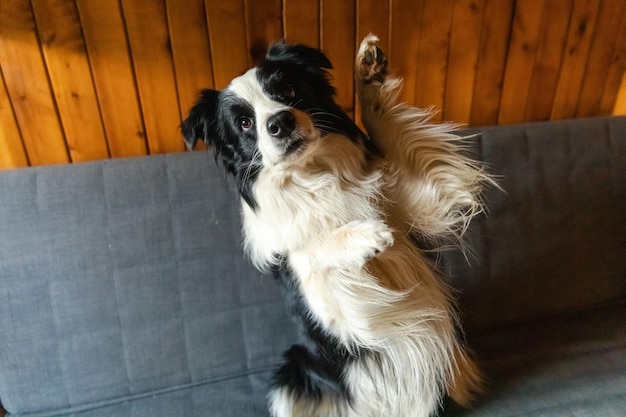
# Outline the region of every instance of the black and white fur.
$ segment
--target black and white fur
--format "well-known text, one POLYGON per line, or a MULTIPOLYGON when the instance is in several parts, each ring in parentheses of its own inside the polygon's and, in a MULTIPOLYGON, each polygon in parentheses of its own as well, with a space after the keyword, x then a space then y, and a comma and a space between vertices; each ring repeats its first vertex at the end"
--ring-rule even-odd
POLYGON ((431 417, 446 394, 465 406, 479 389, 480 375, 458 337, 458 323, 451 295, 415 242, 461 237, 471 219, 482 209, 479 197, 482 184, 491 180, 476 163, 462 155, 462 139, 451 133, 453 125, 429 123, 430 113, 397 102, 402 80, 387 75, 386 61, 373 34, 363 40, 355 61, 356 85, 368 138, 335 103, 327 71, 332 64, 322 52, 304 46, 279 43, 271 47, 264 62, 234 80, 223 91, 205 90, 181 127, 190 149, 200 138, 212 147, 216 158, 234 178, 241 194, 245 250, 259 270, 271 272, 280 280, 288 309, 301 330, 302 340, 286 352, 284 364, 276 371, 268 401, 272 417, 431 417))

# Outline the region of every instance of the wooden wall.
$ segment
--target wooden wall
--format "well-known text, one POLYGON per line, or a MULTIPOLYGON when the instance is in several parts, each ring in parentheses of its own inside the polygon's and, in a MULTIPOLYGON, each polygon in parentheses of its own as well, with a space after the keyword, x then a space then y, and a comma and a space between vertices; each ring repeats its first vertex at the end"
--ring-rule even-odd
POLYGON ((262 57, 269 42, 282 38, 321 47, 336 65, 333 74, 340 102, 351 115, 354 111, 352 60, 358 40, 370 31, 379 34, 394 70, 406 77, 404 99, 420 106, 434 105, 441 110, 438 117, 474 125, 488 125, 626 112, 624 61, 626 54, 626 17, 624 0, 169 0, 0 0, 0 168, 71 162, 184 150, 177 126, 202 87, 222 87, 262 57))

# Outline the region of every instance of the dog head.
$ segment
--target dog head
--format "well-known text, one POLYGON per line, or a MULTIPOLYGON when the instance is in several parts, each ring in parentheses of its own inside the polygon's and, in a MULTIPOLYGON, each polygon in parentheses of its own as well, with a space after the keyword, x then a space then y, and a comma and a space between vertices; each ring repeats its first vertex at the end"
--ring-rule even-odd
POLYGON ((197 103, 193 106, 181 127, 187 147, 191 150, 199 139, 211 146, 216 158, 235 179, 244 200, 254 209, 255 202, 251 187, 256 177, 263 169, 294 164, 307 153, 309 149, 325 140, 331 140, 332 134, 344 136, 353 141, 363 141, 364 135, 334 101, 335 90, 330 83, 327 69, 333 68, 330 62, 321 51, 301 45, 291 45, 280 41, 271 47, 262 63, 236 78, 223 91, 203 90, 197 103))

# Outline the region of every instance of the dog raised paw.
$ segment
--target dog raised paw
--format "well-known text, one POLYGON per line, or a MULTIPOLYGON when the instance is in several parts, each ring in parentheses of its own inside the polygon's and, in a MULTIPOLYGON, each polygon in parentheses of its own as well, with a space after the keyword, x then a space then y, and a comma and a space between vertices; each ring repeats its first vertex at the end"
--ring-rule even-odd
POLYGON ((366 84, 376 81, 381 83, 385 80, 387 73, 387 59, 381 48, 378 47, 379 38, 377 36, 370 34, 363 39, 356 57, 356 70, 357 78, 366 84))
POLYGON ((347 224, 338 229, 338 242, 344 252, 345 258, 350 258, 357 262, 366 262, 385 250, 393 244, 394 240, 392 231, 384 222, 374 220, 368 221, 354 221, 347 224))

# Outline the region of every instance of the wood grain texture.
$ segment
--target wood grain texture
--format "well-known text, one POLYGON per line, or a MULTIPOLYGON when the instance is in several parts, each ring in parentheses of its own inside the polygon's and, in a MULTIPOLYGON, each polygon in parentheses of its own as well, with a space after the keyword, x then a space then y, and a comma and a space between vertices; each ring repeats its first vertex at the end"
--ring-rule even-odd
POLYGON ((565 49, 565 53, 559 77, 550 119, 562 119, 574 117, 575 115, 585 73, 586 64, 588 57, 599 7, 600 0, 578 0, 574 2, 565 49))
POLYGON ((320 0, 299 1, 297 0, 284 0, 283 19, 284 35, 286 40, 293 43, 300 43, 319 48, 320 44, 320 0))
POLYGON ((608 72, 601 102, 600 108, 598 113, 602 115, 611 115, 624 99, 623 96, 626 86, 624 83, 624 75, 626 72, 626 6, 622 14, 622 19, 620 27, 616 34, 615 48, 612 57, 608 72))
POLYGON ((512 26, 514 7, 514 0, 486 0, 485 5, 481 31, 481 37, 475 79, 470 120, 470 124, 475 126, 492 125, 497 124, 506 65, 507 53, 509 42, 509 36, 512 26))
POLYGON ((391 4, 391 35, 390 48, 387 52, 390 64, 390 71, 404 78, 404 87, 401 98, 404 102, 412 103, 415 102, 416 83, 415 72, 416 67, 420 65, 418 59, 418 55, 421 37, 421 22, 424 5, 428 0, 393 0, 391 4))
POLYGON ((173 59, 176 77, 176 83, 181 114, 181 118, 185 117, 188 111, 197 99, 201 89, 214 87, 213 73, 207 23, 203 0, 190 0, 183 2, 175 0, 167 0, 166 4, 173 59))
POLYGON ((456 0, 452 20, 449 52, 446 75, 446 82, 443 115, 444 120, 449 120, 466 124, 470 123, 473 96, 480 45, 480 37, 485 3, 480 0, 456 0))
POLYGON ((517 2, 506 66, 498 119, 498 123, 503 124, 517 123, 523 121, 528 97, 527 93, 531 83, 537 50, 539 46, 545 2, 544 0, 526 0, 528 1, 517 2))
MULTIPOLYGON (((251 65, 256 65, 262 61, 270 45, 281 39, 285 36, 283 32, 283 12, 281 0, 245 0, 246 22, 246 34, 251 65)), ((312 21, 314 27, 318 27, 318 21, 312 21)))
POLYGON ((64 163, 69 161, 64 135, 60 125, 53 95, 49 84, 47 71, 39 45, 39 40, 29 0, 1 0, 0 5, 0 64, 8 92, 30 164, 37 165, 64 163))
POLYGON ((262 60, 270 43, 282 37, 322 48, 335 67, 330 71, 340 105, 358 121, 353 72, 355 49, 365 35, 373 33, 379 36, 393 72, 404 78, 405 87, 401 99, 412 105, 440 110, 435 120, 449 120, 477 126, 625 112, 626 4, 623 0, 237 0, 0 0, 0 71, 3 81, 0 98, 0 167, 46 164, 184 150, 178 125, 196 99, 200 88, 225 88, 231 80, 262 60))
POLYGON ((125 19, 134 68, 150 153, 176 152, 184 150, 184 143, 177 129, 181 121, 171 48, 167 22, 166 7, 162 0, 122 0, 123 11, 125 19))
POLYGON ((564 49, 570 21, 569 17, 572 6, 573 0, 546 0, 541 33, 535 59, 534 66, 527 94, 526 105, 524 116, 524 120, 549 120, 551 112, 563 56, 564 49))
POLYGON ((354 89, 354 73, 353 69, 356 40, 355 35, 356 29, 355 25, 356 1, 352 0, 337 1, 331 0, 321 0, 321 48, 331 61, 334 68, 330 71, 333 83, 337 90, 337 101, 350 116, 354 115, 355 96, 354 89))
POLYGON ((445 95, 451 29, 455 0, 442 0, 437 2, 427 1, 424 6, 420 27, 421 35, 420 44, 418 52, 415 88, 415 104, 419 107, 432 107, 439 112, 434 117, 434 121, 442 121, 445 95))
POLYGON ((249 48, 246 37, 245 20, 245 9, 243 0, 235 0, 226 2, 219 0, 205 0, 205 9, 207 18, 211 48, 215 88, 221 89, 227 86, 233 78, 245 72, 251 66, 251 60, 248 53, 249 48))
POLYGON ((98 99, 99 106, 111 156, 121 157, 145 155, 147 151, 146 138, 133 69, 129 54, 129 47, 119 4, 113 4, 108 0, 76 0, 98 99))
POLYGON ((589 117, 601 112, 603 94, 608 81, 613 63, 619 63, 620 59, 615 53, 620 47, 619 42, 625 42, 614 35, 619 32, 622 24, 626 3, 621 0, 602 0, 594 32, 588 60, 577 105, 576 117, 589 117))
POLYGON ((0 169, 8 169, 12 168, 25 167, 29 165, 27 156, 23 146, 21 135, 16 121, 3 78, 0 72, 0 149, 3 149, 0 153, 0 169))
POLYGON ((49 76, 72 162, 78 162, 108 158, 109 152, 95 90, 77 11, 73 0, 31 0, 49 76))

